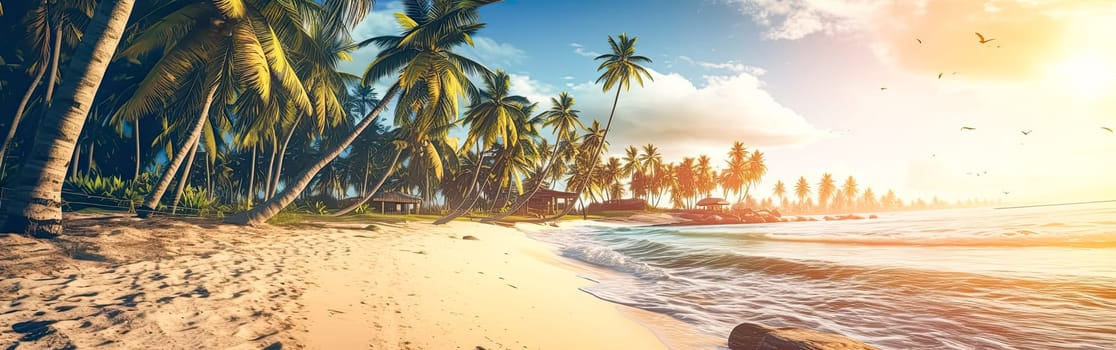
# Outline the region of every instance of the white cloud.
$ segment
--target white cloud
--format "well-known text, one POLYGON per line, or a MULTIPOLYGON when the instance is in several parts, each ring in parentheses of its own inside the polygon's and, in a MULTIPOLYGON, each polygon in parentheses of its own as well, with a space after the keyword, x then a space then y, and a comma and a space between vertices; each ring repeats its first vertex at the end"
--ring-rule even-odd
POLYGON ((565 76, 561 78, 564 80, 572 80, 576 79, 575 77, 571 76, 565 76))
POLYGON ((473 38, 474 46, 463 46, 457 50, 460 54, 474 59, 488 66, 492 69, 501 68, 508 68, 522 62, 527 56, 526 52, 508 43, 501 43, 489 38, 477 36, 473 38))
POLYGON ((574 48, 574 52, 579 55, 587 57, 596 57, 602 55, 599 53, 594 51, 588 50, 582 45, 578 43, 571 43, 570 46, 574 48))
POLYGON ((756 76, 760 76, 766 73, 766 70, 762 68, 746 65, 733 60, 722 62, 715 62, 699 61, 687 56, 678 56, 678 60, 707 69, 726 70, 735 73, 747 73, 756 76))
MULTIPOLYGON (((728 3, 737 5, 744 14, 751 16, 756 23, 769 29, 765 36, 771 39, 799 39, 811 34, 818 33, 834 34, 849 31, 860 27, 873 15, 885 7, 896 2, 889 0, 722 0, 728 3)), ((929 0, 901 0, 910 3, 924 3, 929 0)))
MULTIPOLYGON (((701 84, 697 84, 676 73, 664 74, 651 70, 654 80, 641 88, 637 86, 621 95, 610 135, 611 154, 615 154, 630 144, 641 145, 650 142, 668 147, 662 147, 666 158, 673 161, 683 156, 706 154, 717 157, 734 141, 743 141, 751 147, 766 148, 806 144, 828 136, 795 112, 782 105, 763 89, 763 83, 754 75, 744 72, 733 75, 705 77, 701 84)), ((588 81, 576 84, 567 84, 586 125, 595 119, 604 123, 607 119, 614 95, 614 91, 602 92, 599 85, 588 81)), ((546 108, 550 97, 556 95, 559 90, 553 86, 533 80, 524 75, 512 75, 512 90, 540 103, 540 108, 546 108)))

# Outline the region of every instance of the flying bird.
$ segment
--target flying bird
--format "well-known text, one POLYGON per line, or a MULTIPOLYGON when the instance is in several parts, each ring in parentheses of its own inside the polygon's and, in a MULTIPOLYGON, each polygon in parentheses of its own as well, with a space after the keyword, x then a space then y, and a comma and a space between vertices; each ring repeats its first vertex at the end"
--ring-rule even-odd
POLYGON ((924 43, 918 38, 916 38, 916 41, 920 44, 924 43))
POLYGON ((985 39, 985 37, 980 33, 978 32, 974 33, 978 36, 980 44, 984 44, 992 41, 996 39, 985 39))
POLYGON ((1033 131, 1031 130, 1024 130, 1026 131, 1021 131, 1022 134, 1026 136, 1027 135, 1028 135, 1033 131))
POLYGON ((1003 191, 1003 194, 1008 195, 1011 193, 1008 191, 1003 191))
POLYGON ((1105 130, 1111 133, 1113 132, 1113 129, 1112 129, 1108 127, 1101 127, 1101 129, 1105 130))
POLYGON ((888 89, 885 87, 881 87, 880 89, 881 91, 885 91, 888 89))
POLYGON ((939 73, 937 78, 940 79, 941 79, 944 73, 940 73, 942 72, 939 73))
POLYGON ((961 126, 961 131, 968 131, 975 130, 975 128, 973 127, 963 126, 962 128, 961 126))

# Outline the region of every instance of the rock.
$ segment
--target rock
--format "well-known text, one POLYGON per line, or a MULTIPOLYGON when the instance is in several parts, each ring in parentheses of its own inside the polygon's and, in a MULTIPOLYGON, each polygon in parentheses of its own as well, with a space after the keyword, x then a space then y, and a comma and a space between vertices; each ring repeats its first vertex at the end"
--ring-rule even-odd
POLYGON ((874 214, 868 216, 869 219, 878 219, 878 216, 874 214))
POLYGON ((757 324, 743 323, 733 329, 728 340, 728 347, 732 350, 879 350, 874 347, 840 335, 795 328, 782 328, 776 329, 757 324))
POLYGON ((375 225, 367 225, 365 228, 364 226, 364 230, 373 231, 379 231, 380 229, 380 227, 375 225))
POLYGON ((462 237, 463 240, 480 240, 476 237, 471 235, 467 235, 462 237))

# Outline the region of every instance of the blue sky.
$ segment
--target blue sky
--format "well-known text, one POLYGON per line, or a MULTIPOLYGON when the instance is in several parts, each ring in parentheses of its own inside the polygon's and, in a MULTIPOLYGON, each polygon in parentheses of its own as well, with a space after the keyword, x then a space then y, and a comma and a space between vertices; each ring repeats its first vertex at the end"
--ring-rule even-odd
MULTIPOLYGON (((475 37, 476 46, 459 50, 493 68, 502 68, 513 74, 513 90, 545 105, 550 97, 566 89, 576 98, 584 119, 604 119, 612 99, 592 83, 598 74, 592 56, 607 49, 606 37, 624 32, 638 37, 637 52, 653 59, 655 82, 622 96, 611 138, 613 155, 630 144, 656 143, 668 162, 705 153, 719 160, 735 139, 767 154, 769 173, 759 193, 767 193, 777 179, 789 183, 804 175, 814 184, 824 171, 842 179, 851 175, 880 194, 890 188, 907 197, 940 195, 946 198, 980 197, 1020 202, 1116 196, 1116 185, 1107 179, 1116 168, 1096 159, 1116 151, 1116 136, 1100 133, 1101 125, 1116 125, 1116 68, 1116 46, 1101 34, 1116 31, 1116 2, 1095 0, 878 0, 669 0, 575 1, 507 0, 481 8, 482 20, 489 25, 475 37), (981 31, 998 38, 995 46, 978 44, 972 31, 981 31), (959 133, 959 126, 976 126, 976 133, 959 133), (1046 165, 1037 168, 1035 159, 1043 159, 1046 165), (1026 137, 1020 130, 1038 130, 1026 137)), ((398 2, 379 2, 374 12, 354 32, 361 38, 398 31, 392 14, 400 9, 398 2)), ((358 74, 376 53, 371 48, 358 53, 347 69, 358 74)))

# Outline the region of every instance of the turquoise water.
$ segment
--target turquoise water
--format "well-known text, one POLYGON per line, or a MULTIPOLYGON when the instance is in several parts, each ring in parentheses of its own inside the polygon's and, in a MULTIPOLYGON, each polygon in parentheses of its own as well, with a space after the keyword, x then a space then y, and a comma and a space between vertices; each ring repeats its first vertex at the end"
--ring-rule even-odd
POLYGON ((1003 210, 975 209, 896 213, 885 213, 877 220, 715 226, 639 227, 600 224, 570 227, 535 236, 558 246, 564 256, 620 272, 584 290, 607 300, 670 315, 698 330, 724 339, 732 328, 742 322, 755 322, 778 327, 801 327, 843 334, 884 349, 1116 349, 1116 206, 1108 205, 1003 210))

